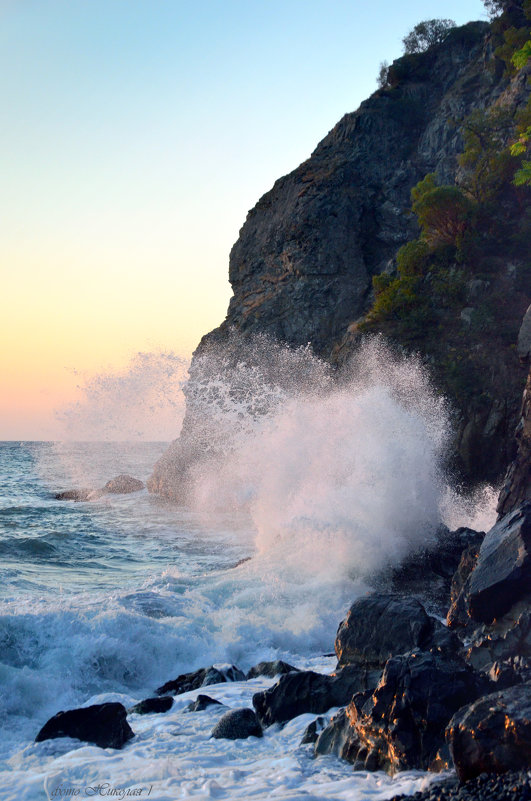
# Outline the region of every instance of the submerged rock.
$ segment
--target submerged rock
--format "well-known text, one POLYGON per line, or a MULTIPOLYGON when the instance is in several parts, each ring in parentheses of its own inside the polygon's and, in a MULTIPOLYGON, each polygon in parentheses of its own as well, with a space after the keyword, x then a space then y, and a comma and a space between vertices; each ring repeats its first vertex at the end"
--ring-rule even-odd
POLYGON ((262 675, 265 676, 272 677, 298 671, 299 669, 290 665, 282 660, 276 660, 274 661, 263 661, 252 667, 248 672, 246 678, 251 679, 262 675))
POLYGON ((194 712, 203 711, 209 707, 214 705, 223 706, 221 702, 206 695, 201 694, 197 696, 196 700, 192 702, 185 708, 184 712, 194 712))
POLYGON ((355 600, 345 619, 339 626, 335 643, 338 666, 361 665, 367 668, 383 667, 391 656, 407 652, 415 649, 456 651, 460 646, 455 637, 438 621, 427 614, 423 606, 418 600, 390 594, 375 594, 355 600))
POLYGON ((163 695, 167 693, 180 694, 205 686, 232 681, 241 681, 245 680, 245 674, 233 665, 228 665, 217 668, 213 666, 207 668, 203 668, 193 672, 182 674, 175 679, 167 682, 163 685, 154 691, 159 695, 163 695))
POLYGON ((333 675, 325 675, 310 671, 300 671, 283 675, 274 686, 253 696, 253 704, 262 725, 267 726, 277 722, 284 722, 304 713, 320 714, 333 707, 342 706, 349 702, 355 692, 376 687, 381 670, 371 671, 355 666, 346 668, 333 675))
POLYGON ((172 696, 164 696, 162 697, 157 697, 145 699, 136 704, 130 711, 141 715, 153 713, 166 713, 172 706, 174 702, 172 696))
POLYGON ((477 562, 469 578, 468 599, 468 612, 474 620, 485 623, 489 623, 505 614, 517 602, 529 592, 531 584, 531 502, 527 501, 502 518, 486 535, 481 546, 477 562))
POLYGON ((263 736, 262 728, 254 711, 248 708, 242 708, 229 711, 222 716, 212 731, 211 736, 218 739, 243 739, 252 736, 259 737, 263 736))
POLYGON ((134 734, 126 719, 127 714, 124 706, 120 703, 105 703, 97 705, 60 712, 47 721, 35 738, 36 742, 63 737, 70 737, 94 744, 100 747, 120 749, 134 734))
POLYGON ((503 773, 510 770, 531 769, 531 681, 527 683, 488 695, 460 709, 453 717, 448 726, 446 734, 458 776, 461 781, 467 781, 483 773, 503 773))

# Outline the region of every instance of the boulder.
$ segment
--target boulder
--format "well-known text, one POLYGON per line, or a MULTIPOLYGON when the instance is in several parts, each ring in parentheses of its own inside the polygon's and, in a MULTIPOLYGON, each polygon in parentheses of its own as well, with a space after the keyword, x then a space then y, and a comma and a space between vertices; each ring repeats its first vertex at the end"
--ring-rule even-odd
POLYGON ((476 698, 490 687, 489 679, 474 671, 462 661, 431 653, 415 651, 391 658, 387 663, 377 688, 363 705, 354 697, 345 712, 352 731, 344 730, 340 737, 342 755, 354 764, 356 769, 385 770, 391 773, 408 769, 429 769, 444 744, 444 730, 453 713, 472 698, 476 698))
POLYGON ((486 696, 458 710, 448 725, 446 735, 460 782, 467 781, 484 773, 503 773, 510 770, 531 769, 531 683, 527 682, 486 696))
POLYGON ((220 719, 211 732, 211 737, 218 739, 244 739, 252 736, 259 737, 263 736, 262 728, 254 711, 248 708, 229 710, 220 719))
POLYGON ((165 713, 173 706, 173 698, 170 696, 163 696, 161 697, 157 697, 145 699, 141 701, 131 708, 130 712, 142 715, 153 713, 165 713))
POLYGON ((381 670, 368 670, 355 666, 351 666, 339 671, 334 675, 325 675, 310 671, 300 671, 283 675, 274 686, 253 696, 253 705, 263 726, 268 726, 277 722, 284 722, 304 713, 321 714, 333 707, 344 706, 357 691, 375 688, 380 676, 381 670))
POLYGON ((91 500, 94 490, 90 489, 72 489, 63 491, 54 494, 54 498, 57 500, 82 502, 91 500))
POLYGON ((437 620, 429 616, 420 602, 416 599, 389 594, 376 594, 357 599, 351 607, 346 618, 339 626, 334 647, 338 658, 338 666, 359 665, 369 668, 382 668, 391 656, 407 652, 417 648, 424 650, 455 650, 459 648, 458 640, 437 620))
POLYGON ((316 755, 333 754, 350 762, 354 761, 361 747, 361 744, 355 730, 351 725, 346 709, 341 709, 330 721, 317 737, 314 750, 316 755))
POLYGON ((489 623, 502 616, 518 601, 529 592, 531 581, 531 502, 527 501, 502 518, 486 535, 481 546, 477 562, 469 578, 468 599, 468 612, 473 619, 480 622, 489 623))
POLYGON ((180 694, 205 686, 232 681, 238 681, 245 680, 245 674, 232 664, 218 668, 212 666, 208 668, 203 668, 193 672, 179 675, 176 679, 169 681, 154 691, 159 695, 163 695, 167 693, 180 694))
POLYGON ((210 706, 214 705, 223 706, 221 702, 206 695, 201 694, 197 696, 196 700, 192 702, 185 708, 184 712, 194 712, 203 711, 210 706))
POLYGON ((125 494, 139 491, 145 488, 145 484, 141 481, 127 474, 120 474, 107 482, 103 489, 105 493, 118 494, 125 494))
POLYGON ((125 707, 120 703, 105 703, 86 707, 60 712, 47 721, 35 738, 36 742, 63 737, 73 738, 94 744, 102 748, 111 748, 120 749, 134 734, 127 721, 125 707))
POLYGON ((274 677, 278 675, 282 675, 291 672, 300 670, 281 660, 276 660, 274 661, 263 661, 252 667, 248 672, 246 678, 251 679, 262 675, 270 677, 274 677))

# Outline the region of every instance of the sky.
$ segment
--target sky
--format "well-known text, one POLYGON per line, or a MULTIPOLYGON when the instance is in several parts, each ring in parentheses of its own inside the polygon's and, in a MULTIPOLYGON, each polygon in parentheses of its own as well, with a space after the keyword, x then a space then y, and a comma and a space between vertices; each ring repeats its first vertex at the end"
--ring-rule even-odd
POLYGON ((0 196, 0 390, 0 439, 58 439, 65 433, 60 418, 69 404, 82 402, 84 389, 103 376, 124 377, 139 364, 138 354, 163 354, 163 359, 189 357, 202 335, 223 321, 231 293, 227 278, 229 253, 248 212, 277 179, 305 160, 336 122, 375 90, 379 64, 402 55, 402 38, 420 20, 441 17, 461 23, 487 17, 481 0, 425 0, 360 2, 353 0, 37 0, 0 0, 0 150, 2 185, 0 196))

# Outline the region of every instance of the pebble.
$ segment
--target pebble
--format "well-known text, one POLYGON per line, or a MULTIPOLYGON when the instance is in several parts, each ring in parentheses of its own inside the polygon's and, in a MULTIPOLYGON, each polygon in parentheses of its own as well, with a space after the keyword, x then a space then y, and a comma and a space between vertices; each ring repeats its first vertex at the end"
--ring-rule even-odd
POLYGON ((396 795, 389 801, 531 801, 531 772, 525 771, 515 772, 511 771, 504 774, 482 774, 476 778, 461 785, 458 784, 456 779, 443 781, 433 785, 425 790, 417 792, 411 795, 396 795))

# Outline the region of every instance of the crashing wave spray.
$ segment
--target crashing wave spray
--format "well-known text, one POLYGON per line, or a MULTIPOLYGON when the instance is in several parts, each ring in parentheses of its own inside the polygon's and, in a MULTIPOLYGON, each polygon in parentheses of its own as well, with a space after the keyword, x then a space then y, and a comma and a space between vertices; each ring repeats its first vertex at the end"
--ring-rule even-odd
POLYGON ((429 544, 441 522, 440 506, 445 486, 442 467, 450 433, 449 414, 444 400, 434 390, 418 359, 397 356, 379 337, 365 343, 338 382, 331 375, 329 368, 306 349, 289 350, 260 338, 240 348, 238 358, 213 348, 194 362, 186 392, 188 405, 183 438, 157 469, 158 489, 171 486, 172 480, 183 481, 183 459, 188 457, 187 479, 192 488, 188 494, 196 508, 209 511, 248 508, 256 530, 256 542, 260 555, 275 553, 278 563, 296 565, 298 570, 344 575, 362 575, 388 564, 398 563, 410 550, 429 544))

